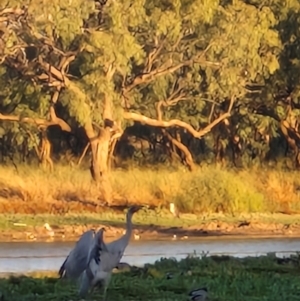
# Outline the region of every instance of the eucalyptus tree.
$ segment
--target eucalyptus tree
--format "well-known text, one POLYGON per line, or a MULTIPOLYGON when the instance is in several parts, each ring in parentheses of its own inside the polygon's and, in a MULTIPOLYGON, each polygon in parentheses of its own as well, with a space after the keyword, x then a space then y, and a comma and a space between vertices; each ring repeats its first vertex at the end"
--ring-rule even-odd
MULTIPOLYGON (((122 81, 123 119, 139 121, 154 126, 166 128, 174 127, 182 128, 197 139, 201 138, 215 126, 220 124, 226 127, 226 141, 241 136, 248 136, 245 124, 240 125, 240 114, 247 118, 245 94, 245 86, 250 82, 255 82, 258 76, 267 77, 274 73, 279 67, 278 58, 281 48, 281 43, 278 33, 274 28, 277 21, 270 7, 259 7, 240 1, 227 2, 212 1, 208 2, 200 1, 156 2, 154 1, 146 5, 146 13, 150 19, 145 18, 147 26, 145 30, 139 26, 137 30, 133 31, 137 41, 144 48, 144 58, 141 62, 133 61, 131 73, 122 81), (232 124, 227 119, 233 112, 236 122, 232 124), (235 111, 231 112, 234 101, 235 111)), ((194 166, 188 149, 180 142, 180 138, 170 136, 169 132, 163 131, 173 144, 184 152, 189 168, 194 166)), ((218 144, 219 129, 213 143, 218 144)))
POLYGON ((108 177, 108 162, 116 141, 126 127, 133 121, 161 128, 166 139, 182 152, 188 166, 193 169, 194 165, 192 156, 187 146, 181 142, 180 136, 169 129, 181 129, 197 139, 201 139, 214 128, 216 145, 219 140, 220 126, 225 127, 228 142, 247 135, 247 122, 252 123, 247 113, 248 102, 245 87, 261 78, 268 79, 279 69, 279 56, 283 48, 277 28, 278 23, 273 7, 277 1, 268 1, 261 5, 247 1, 195 0, 135 1, 53 0, 50 6, 45 6, 41 0, 13 1, 6 0, 0 12, 1 36, 1 81, 4 88, 1 93, 1 105, 2 135, 12 131, 19 132, 21 126, 27 134, 32 132, 29 127, 38 126, 44 129, 52 125, 58 126, 64 131, 72 131, 73 126, 80 126, 84 129, 92 150, 91 171, 94 180, 103 184, 106 200, 112 198, 108 177), (64 119, 58 115, 59 103, 64 107, 64 119))
POLYGON ((71 128, 65 121, 57 116, 55 107, 59 98, 59 93, 67 81, 64 76, 69 64, 79 50, 76 41, 82 34, 82 27, 84 22, 94 10, 94 2, 72 1, 52 1, 53 6, 45 6, 42 1, 37 0, 27 1, 1 1, 0 18, 1 29, 0 78, 3 88, 1 92, 1 109, 0 120, 4 121, 1 128, 2 136, 9 137, 16 140, 17 144, 22 144, 26 136, 29 136, 30 146, 35 148, 41 160, 52 164, 50 157, 50 145, 45 132, 49 126, 57 125, 64 131, 70 132, 71 128), (40 150, 36 141, 39 137, 32 131, 32 127, 38 127, 42 133, 42 144, 40 150), (79 5, 80 10, 76 11, 79 5))
MULTIPOLYGON (((97 99, 92 106, 86 106, 86 117, 92 109, 100 117, 116 121, 121 129, 127 124, 126 120, 132 120, 167 129, 173 127, 182 128, 197 138, 201 138, 216 125, 230 116, 233 105, 240 107, 244 102, 245 86, 248 81, 254 81, 258 75, 268 76, 278 69, 278 55, 281 45, 278 33, 274 28, 277 22, 270 7, 259 8, 241 1, 225 4, 218 1, 202 1, 154 1, 150 2, 138 1, 134 3, 124 1, 121 3, 107 2, 103 10, 103 23, 100 30, 90 32, 82 53, 78 58, 81 62, 80 66, 87 68, 79 76, 84 86, 89 87, 90 99, 97 99), (102 106, 99 106, 99 98, 102 106)), ((192 168, 193 163, 188 149, 168 132, 164 132, 170 140, 185 153, 188 165, 192 168)), ((103 171, 107 160, 110 135, 106 135, 106 144, 102 143, 103 171)), ((69 100, 75 97, 67 94, 69 100)))
POLYGON ((269 153, 272 158, 277 158, 286 155, 289 148, 293 154, 293 167, 300 166, 300 157, 299 148, 300 144, 299 119, 300 108, 299 95, 299 81, 300 77, 299 68, 299 40, 300 4, 298 0, 284 1, 277 0, 267 1, 250 0, 249 2, 259 8, 267 5, 274 15, 276 19, 276 23, 274 28, 278 33, 282 46, 277 54, 279 67, 276 72, 269 76, 258 77, 256 81, 260 84, 261 90, 258 97, 253 97, 250 106, 252 110, 248 110, 248 115, 252 123, 256 125, 257 131, 260 137, 264 137, 269 143, 264 145, 253 140, 251 142, 253 146, 256 142, 256 148, 260 150, 264 156, 269 153))

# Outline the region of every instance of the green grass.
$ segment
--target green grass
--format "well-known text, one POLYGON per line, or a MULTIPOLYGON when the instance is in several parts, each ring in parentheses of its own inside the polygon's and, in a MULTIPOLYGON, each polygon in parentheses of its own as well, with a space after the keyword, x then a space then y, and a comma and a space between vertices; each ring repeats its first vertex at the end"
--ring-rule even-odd
MULTIPOLYGON (((214 301, 294 301, 299 300, 300 284, 299 280, 300 272, 300 263, 299 256, 294 256, 293 260, 280 263, 276 258, 269 256, 240 259, 228 257, 202 257, 202 259, 191 256, 183 260, 179 261, 168 259, 162 259, 154 264, 139 268, 133 268, 129 271, 120 272, 113 275, 108 292, 108 300, 123 301, 151 300, 156 301, 186 301, 188 292, 192 289, 207 286, 209 293, 209 300, 214 301), (173 279, 167 279, 166 273, 172 273, 173 279)), ((60 301, 81 300, 77 295, 77 289, 75 285, 59 280, 52 275, 36 275, 13 277, 0 279, 0 291, 3 296, 1 300, 14 301, 60 301)), ((101 300, 100 291, 88 296, 86 300, 101 300)))
MULTIPOLYGON (((297 172, 289 171, 265 169, 245 169, 241 170, 222 169, 212 165, 200 168, 191 173, 181 168, 173 169, 162 167, 156 169, 132 168, 127 170, 119 169, 112 171, 110 178, 113 190, 112 205, 119 205, 140 204, 153 206, 162 210, 168 208, 169 202, 174 202, 181 212, 211 215, 218 213, 235 216, 249 213, 265 213, 270 214, 281 212, 289 214, 300 213, 300 178, 297 172)), ((92 181, 88 170, 75 167, 56 165, 54 173, 49 173, 35 167, 26 165, 21 166, 16 170, 11 167, 0 166, 0 213, 12 214, 47 214, 60 215, 94 213, 103 214, 107 207, 101 206, 102 200, 101 189, 92 181)))
MULTIPOLYGON (((216 221, 231 224, 236 224, 244 220, 257 220, 264 224, 294 224, 299 222, 300 216, 298 215, 272 214, 246 214, 238 216, 224 215, 220 214, 202 215, 183 214, 180 219, 175 219, 169 212, 157 210, 149 210, 145 209, 140 211, 134 215, 133 221, 135 225, 147 228, 151 225, 159 227, 167 227, 165 228, 176 227, 186 229, 194 226, 197 228, 216 221)), ((81 214, 71 213, 63 216, 57 215, 41 214, 37 215, 15 214, 0 214, 0 231, 8 231, 9 233, 22 232, 25 230, 31 231, 31 227, 37 226, 42 227, 46 222, 53 226, 65 227, 69 226, 76 227, 86 226, 88 228, 99 225, 119 227, 125 227, 125 213, 117 213, 113 211, 107 211, 109 212, 97 213, 85 213, 81 214), (15 226, 14 223, 22 223, 27 225, 25 227, 15 226)))

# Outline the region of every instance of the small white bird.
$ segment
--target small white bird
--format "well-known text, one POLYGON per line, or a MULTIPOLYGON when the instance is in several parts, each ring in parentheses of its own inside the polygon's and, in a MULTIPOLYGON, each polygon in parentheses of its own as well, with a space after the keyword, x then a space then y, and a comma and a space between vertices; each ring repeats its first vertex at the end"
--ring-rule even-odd
POLYGON ((48 235, 51 237, 53 237, 55 234, 53 230, 49 224, 47 223, 45 223, 44 226, 47 231, 48 235))
POLYGON ((134 235, 134 239, 137 240, 141 239, 140 238, 140 235, 135 233, 134 235))

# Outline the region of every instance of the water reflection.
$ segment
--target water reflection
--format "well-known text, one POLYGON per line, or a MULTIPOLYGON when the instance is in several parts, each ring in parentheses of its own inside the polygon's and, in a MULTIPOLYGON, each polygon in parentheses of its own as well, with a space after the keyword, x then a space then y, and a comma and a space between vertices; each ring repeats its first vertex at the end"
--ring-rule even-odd
MULTIPOLYGON (((183 258, 192 253, 200 254, 208 251, 210 255, 215 254, 225 254, 239 257, 264 255, 269 252, 276 252, 278 256, 287 256, 300 250, 300 238, 287 238, 253 239, 203 238, 201 239, 180 241, 132 241, 128 247, 122 260, 130 264, 139 266, 148 263, 152 263, 162 257, 174 257, 178 259, 183 258)), ((60 266, 74 244, 69 242, 54 242, 50 243, 40 242, 6 242, 0 244, 0 272, 5 273, 11 272, 14 273, 49 270, 57 270, 60 266)))

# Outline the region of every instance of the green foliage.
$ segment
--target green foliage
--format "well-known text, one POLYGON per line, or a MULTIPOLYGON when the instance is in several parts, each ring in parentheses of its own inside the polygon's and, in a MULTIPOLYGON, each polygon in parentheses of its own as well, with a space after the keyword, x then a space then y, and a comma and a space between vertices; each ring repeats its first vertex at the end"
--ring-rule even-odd
POLYGON ((91 113, 90 109, 86 101, 86 98, 84 94, 79 95, 75 92, 70 89, 63 91, 61 98, 61 102, 63 105, 68 107, 69 114, 73 117, 75 117, 80 126, 84 126, 85 124, 91 117, 90 115, 91 113))
POLYGON ((182 183, 186 188, 183 194, 179 193, 175 198, 175 201, 181 210, 189 211, 196 210, 200 212, 216 212, 220 211, 228 214, 237 214, 243 212, 263 212, 267 206, 263 194, 254 187, 249 185, 249 182, 246 182, 240 174, 218 169, 204 169, 203 171, 187 181, 184 178, 182 183))
MULTIPOLYGON (((130 271, 120 272, 113 275, 108 292, 108 297, 113 300, 138 300, 143 299, 159 301, 165 300, 180 301, 187 300, 187 295, 190 290, 205 286, 208 290, 210 300, 254 301, 259 300, 297 300, 297 292, 300 288, 297 279, 299 272, 299 266, 292 259, 287 259, 285 264, 278 264, 278 259, 266 256, 255 258, 239 259, 225 256, 217 257, 206 257, 198 258, 192 255, 180 261, 163 258, 153 264, 148 264, 141 268, 132 267, 130 271), (172 274, 173 278, 167 279, 167 273, 172 274)), ((31 300, 58 301, 79 300, 75 286, 53 277, 46 277, 40 278, 19 276, 6 279, 0 279, 0 290, 5 299, 7 298, 12 301, 22 300, 27 301, 31 300)), ((99 300, 101 296, 100 291, 96 291, 85 300, 99 300)))
MULTIPOLYGON (((283 1, 275 0, 264 2, 253 0, 223 1, 218 0, 134 1, 109 1, 101 7, 93 0, 53 0, 51 6, 45 6, 42 0, 10 1, 5 0, 2 7, 16 10, 9 13, 1 8, 0 17, 9 18, 10 22, 1 24, 2 35, 0 45, 0 114, 17 117, 17 122, 24 117, 49 119, 49 102, 55 90, 53 86, 62 85, 59 101, 64 107, 55 106, 61 116, 77 128, 94 122, 100 126, 107 117, 120 122, 124 128, 131 122, 124 119, 124 111, 134 112, 156 119, 158 113, 156 107, 158 101, 164 101, 161 111, 163 120, 178 119, 189 124, 198 130, 210 123, 225 111, 224 100, 234 95, 238 98, 231 113, 227 134, 219 127, 214 128, 213 138, 205 137, 207 144, 216 145, 216 137, 221 136, 227 157, 232 137, 237 135, 243 142, 243 154, 250 163, 252 156, 250 150, 266 155, 270 150, 270 145, 254 140, 255 132, 258 131, 273 141, 282 136, 278 121, 287 121, 297 131, 294 127, 300 111, 295 108, 288 115, 287 104, 274 99, 277 94, 288 87, 295 102, 299 105, 300 94, 299 77, 299 39, 300 5, 298 0, 283 1), (257 92, 252 94, 244 87, 255 84, 261 85, 257 92), (31 59, 26 51, 29 45, 36 48, 37 54, 31 59), (65 58, 72 58, 64 70, 65 58), (258 112, 257 107, 268 108, 258 112)), ((7 139, 21 144, 26 141, 18 126, 11 124, 7 117, 0 120, 3 135, 16 135, 15 139, 7 139)), ((30 131, 35 133, 36 124, 31 124, 30 131)), ((190 150, 196 156, 203 155, 190 150)), ((283 142, 289 140, 283 136, 283 142)))

